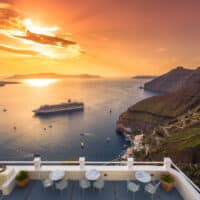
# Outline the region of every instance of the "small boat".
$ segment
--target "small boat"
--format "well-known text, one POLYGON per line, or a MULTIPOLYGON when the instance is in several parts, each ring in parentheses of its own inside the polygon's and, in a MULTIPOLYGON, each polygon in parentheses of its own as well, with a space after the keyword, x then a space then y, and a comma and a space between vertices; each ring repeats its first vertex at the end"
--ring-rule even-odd
POLYGON ((126 144, 124 144, 123 147, 125 149, 129 146, 126 144))
POLYGON ((110 136, 109 138, 108 136, 106 139, 107 142, 110 142, 111 140, 110 136))
POLYGON ((81 148, 84 148, 84 144, 85 143, 81 142, 81 148))
POLYGON ((95 134, 87 132, 86 132, 82 134, 84 134, 84 136, 94 136, 95 134))

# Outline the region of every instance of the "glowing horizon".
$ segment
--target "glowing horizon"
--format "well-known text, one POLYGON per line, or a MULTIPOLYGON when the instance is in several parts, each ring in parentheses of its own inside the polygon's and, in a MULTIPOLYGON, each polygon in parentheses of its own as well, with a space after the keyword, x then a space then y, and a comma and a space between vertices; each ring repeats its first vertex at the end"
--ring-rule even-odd
POLYGON ((29 86, 36 87, 46 87, 57 82, 59 80, 55 79, 47 79, 37 78, 39 79, 33 78, 35 79, 24 79, 22 82, 29 85, 29 86))

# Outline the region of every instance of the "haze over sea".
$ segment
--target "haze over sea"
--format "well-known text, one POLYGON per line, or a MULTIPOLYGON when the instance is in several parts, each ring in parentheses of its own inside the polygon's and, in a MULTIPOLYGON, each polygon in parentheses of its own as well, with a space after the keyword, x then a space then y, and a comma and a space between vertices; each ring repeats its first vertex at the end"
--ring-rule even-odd
POLYGON ((87 160, 111 160, 117 157, 122 150, 125 143, 124 139, 115 133, 116 122, 120 114, 130 106, 143 99, 151 96, 155 94, 139 89, 148 79, 106 79, 84 80, 75 80, 70 79, 56 82, 45 86, 36 87, 29 82, 20 84, 8 85, 4 87, 0 87, 0 144, 1 148, 0 155, 0 160, 32 160, 33 154, 40 154, 43 160, 74 160, 79 158, 79 156, 85 156, 87 160), (33 115, 32 110, 44 104, 54 104, 67 101, 68 98, 79 101, 83 101, 85 105, 85 112, 78 112, 70 114, 63 114, 44 117, 37 117, 33 115), (79 144, 84 141, 85 147, 83 150, 79 144), (110 144, 105 141, 107 137, 111 138, 110 144), (2 112, 5 107, 8 112, 2 112), (86 133, 85 136, 81 136, 82 133, 86 133), (110 108, 113 112, 110 114, 110 108), (52 128, 48 127, 52 124, 52 128), (15 131, 13 127, 17 127, 15 131))

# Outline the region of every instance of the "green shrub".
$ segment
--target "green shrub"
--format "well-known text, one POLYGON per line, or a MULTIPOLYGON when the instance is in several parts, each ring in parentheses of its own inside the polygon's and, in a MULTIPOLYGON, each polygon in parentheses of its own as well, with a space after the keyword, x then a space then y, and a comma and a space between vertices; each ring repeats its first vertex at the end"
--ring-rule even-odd
POLYGON ((161 180, 162 180, 168 183, 173 183, 174 182, 174 178, 169 174, 162 174, 161 176, 161 180))
POLYGON ((193 180, 196 185, 200 187, 200 164, 184 163, 179 163, 178 165, 180 168, 188 177, 192 179, 192 182, 193 180))
POLYGON ((28 178, 29 176, 27 171, 20 171, 19 173, 15 178, 16 181, 20 181, 19 182, 24 180, 28 178))

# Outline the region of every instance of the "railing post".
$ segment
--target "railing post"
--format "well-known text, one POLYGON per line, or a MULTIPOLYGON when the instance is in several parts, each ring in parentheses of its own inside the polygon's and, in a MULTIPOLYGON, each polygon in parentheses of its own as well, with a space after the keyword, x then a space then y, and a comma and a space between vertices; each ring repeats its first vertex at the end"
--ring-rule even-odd
POLYGON ((85 167, 85 157, 80 157, 79 160, 80 168, 82 171, 85 167))
POLYGON ((169 157, 165 157, 164 160, 164 167, 166 170, 170 170, 172 162, 172 161, 169 157))
POLYGON ((35 155, 37 156, 34 156, 33 162, 34 164, 34 168, 35 170, 39 170, 41 167, 41 157, 39 155, 35 155))
POLYGON ((127 159, 127 163, 128 169, 132 169, 134 161, 134 158, 130 157, 127 159))

